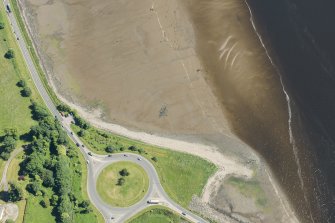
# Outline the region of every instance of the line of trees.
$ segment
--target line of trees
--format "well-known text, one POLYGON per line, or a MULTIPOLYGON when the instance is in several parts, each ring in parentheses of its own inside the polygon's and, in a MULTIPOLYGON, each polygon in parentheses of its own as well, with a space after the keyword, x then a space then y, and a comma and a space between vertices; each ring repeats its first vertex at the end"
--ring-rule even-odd
POLYGON ((41 200, 42 207, 54 206, 54 212, 58 222, 65 223, 70 223, 74 222, 74 217, 76 212, 86 213, 93 212, 88 201, 79 202, 79 200, 73 193, 73 178, 75 173, 71 167, 71 161, 70 157, 76 157, 75 149, 70 144, 67 136, 58 120, 51 116, 45 108, 32 101, 31 109, 33 118, 38 121, 38 124, 32 127, 29 133, 29 137, 31 141, 26 151, 26 157, 20 166, 20 175, 29 175, 31 182, 27 185, 26 190, 34 196, 45 196, 45 188, 51 188, 54 193, 50 198, 41 200))
POLYGON ((19 138, 17 134, 17 130, 15 129, 5 129, 5 134, 3 137, 2 141, 2 145, 0 148, 1 150, 0 157, 5 160, 8 160, 10 156, 10 153, 16 148, 17 142, 17 141, 19 138))

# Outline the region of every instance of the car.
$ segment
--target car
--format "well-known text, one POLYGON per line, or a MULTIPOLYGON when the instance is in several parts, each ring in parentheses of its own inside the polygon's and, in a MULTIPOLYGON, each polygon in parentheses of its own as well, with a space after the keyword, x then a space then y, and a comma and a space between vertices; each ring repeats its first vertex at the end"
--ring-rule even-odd
POLYGON ((86 160, 86 163, 89 164, 89 160, 86 160))
POLYGON ((90 152, 87 153, 89 154, 87 155, 92 156, 92 153, 90 152))
POLYGON ((82 146, 83 147, 85 147, 83 143, 82 146))
POLYGON ((69 132, 71 133, 72 136, 73 134, 73 132, 69 132))
POLYGON ((124 154, 124 157, 128 157, 128 155, 126 154, 124 154))
POLYGON ((115 219, 113 218, 115 217, 111 216, 111 220, 115 219))
POLYGON ((110 154, 108 155, 106 156, 108 157, 112 157, 112 155, 110 154))
POLYGON ((182 212, 182 215, 186 216, 186 213, 184 212, 182 212))
POLYGON ((139 161, 143 160, 139 157, 136 159, 139 161))
POLYGON ((19 37, 17 37, 17 40, 19 40, 19 37))
POLYGON ((81 145, 78 143, 76 143, 76 146, 79 147, 81 145))

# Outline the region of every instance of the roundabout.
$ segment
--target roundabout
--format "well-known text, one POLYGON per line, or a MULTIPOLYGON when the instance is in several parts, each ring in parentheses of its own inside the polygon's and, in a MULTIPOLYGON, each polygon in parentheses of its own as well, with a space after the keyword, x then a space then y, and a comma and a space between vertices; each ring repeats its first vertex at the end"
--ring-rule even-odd
POLYGON ((99 174, 96 187, 99 195, 103 201, 112 206, 117 207, 128 207, 140 201, 145 195, 148 191, 149 185, 149 180, 148 176, 143 168, 139 165, 135 163, 127 161, 120 161, 109 165, 102 170, 99 174))

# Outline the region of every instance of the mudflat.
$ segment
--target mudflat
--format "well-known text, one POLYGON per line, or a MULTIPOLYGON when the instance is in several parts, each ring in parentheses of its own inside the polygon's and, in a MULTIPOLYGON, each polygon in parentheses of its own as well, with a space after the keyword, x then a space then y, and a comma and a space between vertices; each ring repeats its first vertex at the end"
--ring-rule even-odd
POLYGON ((38 34, 36 40, 50 77, 58 92, 68 100, 91 111, 95 110, 95 114, 105 120, 132 128, 152 132, 170 134, 216 134, 228 131, 226 122, 216 99, 213 95, 204 78, 204 70, 195 53, 195 43, 193 29, 182 6, 176 0, 170 1, 159 0, 153 1, 101 1, 79 0, 43 1, 24 0, 20 2, 25 6, 26 14, 34 34, 38 34))

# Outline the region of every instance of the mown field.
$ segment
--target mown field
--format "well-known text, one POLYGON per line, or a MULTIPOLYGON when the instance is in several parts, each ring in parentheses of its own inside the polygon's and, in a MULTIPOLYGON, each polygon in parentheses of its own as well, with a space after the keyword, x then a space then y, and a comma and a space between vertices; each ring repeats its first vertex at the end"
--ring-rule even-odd
POLYGON ((97 190, 101 198, 107 203, 113 206, 124 207, 128 207, 140 201, 144 196, 147 192, 149 187, 149 179, 147 174, 143 168, 137 164, 130 162, 121 161, 112 164, 103 169, 98 178, 97 185, 97 190), (125 176, 121 176, 120 171, 125 168, 128 171, 129 175, 125 176), (124 179, 124 183, 122 185, 118 182, 120 179, 124 179))

